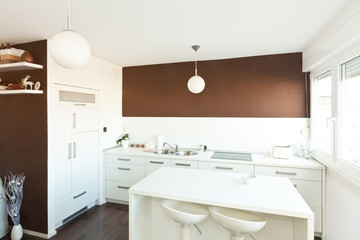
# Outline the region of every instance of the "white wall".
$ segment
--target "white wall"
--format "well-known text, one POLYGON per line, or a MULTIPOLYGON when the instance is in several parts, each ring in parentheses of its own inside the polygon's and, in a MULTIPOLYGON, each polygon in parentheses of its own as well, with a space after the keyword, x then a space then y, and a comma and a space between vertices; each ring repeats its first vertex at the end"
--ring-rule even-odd
POLYGON ((171 144, 179 144, 179 147, 197 148, 201 145, 207 145, 209 149, 260 152, 267 152, 272 144, 293 144, 297 145, 306 140, 301 134, 301 129, 306 128, 308 123, 307 118, 174 118, 134 117, 123 117, 123 123, 126 129, 125 131, 130 134, 131 139, 130 143, 144 143, 150 140, 154 140, 155 135, 162 135, 165 141, 171 144))
POLYGON ((327 240, 356 240, 360 239, 360 231, 359 227, 360 219, 360 188, 349 181, 336 172, 328 168, 326 178, 326 224, 327 240))
POLYGON ((54 170, 52 160, 54 145, 52 141, 53 131, 54 126, 53 124, 53 109, 55 96, 54 87, 54 83, 58 83, 75 86, 95 89, 99 90, 99 142, 100 176, 99 174, 100 184, 99 189, 100 195, 100 199, 102 199, 103 186, 102 182, 103 176, 102 150, 116 145, 116 140, 121 134, 122 100, 122 69, 121 67, 106 61, 92 56, 87 65, 82 68, 74 70, 65 69, 54 62, 48 51, 48 140, 48 191, 48 231, 49 235, 53 234, 55 230, 54 213, 54 189, 53 184, 54 170), (107 127, 107 132, 102 131, 103 127, 107 127))
POLYGON ((360 1, 354 0, 341 11, 337 17, 332 20, 315 39, 313 39, 303 51, 303 71, 305 72, 310 71, 315 68, 327 61, 346 48, 351 45, 360 40, 360 34, 359 30, 360 20, 360 1))
MULTIPOLYGON (((360 1, 352 1, 330 25, 311 42, 303 52, 303 69, 315 73, 320 73, 334 66, 345 59, 350 59, 355 54, 359 54, 360 44, 360 1)), ((325 215, 325 228, 327 240, 356 240, 360 239, 360 230, 359 226, 360 218, 360 187, 349 181, 343 176, 330 164, 327 169, 326 180, 326 193, 325 200, 326 204, 325 215)), ((319 159, 326 164, 325 159, 319 159)))

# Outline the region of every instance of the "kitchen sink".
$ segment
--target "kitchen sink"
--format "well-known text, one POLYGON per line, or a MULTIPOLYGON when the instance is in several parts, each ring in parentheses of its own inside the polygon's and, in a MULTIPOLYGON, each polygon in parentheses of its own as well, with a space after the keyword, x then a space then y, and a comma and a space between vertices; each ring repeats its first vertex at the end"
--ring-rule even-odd
POLYGON ((197 155, 198 153, 197 151, 185 150, 181 150, 176 152, 172 150, 168 149, 158 149, 160 150, 156 150, 152 151, 152 153, 160 155, 169 155, 186 156, 190 156, 197 155))

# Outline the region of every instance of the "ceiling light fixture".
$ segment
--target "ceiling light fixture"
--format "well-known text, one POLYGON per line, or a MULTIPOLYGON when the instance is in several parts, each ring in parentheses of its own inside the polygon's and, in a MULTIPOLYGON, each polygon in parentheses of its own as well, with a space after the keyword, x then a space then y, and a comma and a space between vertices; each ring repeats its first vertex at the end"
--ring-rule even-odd
POLYGON ((90 51, 90 47, 88 43, 85 38, 84 38, 79 34, 71 29, 71 0, 67 3, 69 4, 69 13, 67 18, 68 28, 54 35, 51 41, 50 50, 53 57, 56 62, 60 65, 66 68, 74 69, 79 68, 85 65, 88 61, 91 55, 90 51))
POLYGON ((203 91, 205 87, 205 82, 203 78, 198 75, 197 74, 197 59, 196 54, 198 50, 201 47, 198 45, 193 45, 192 48, 195 52, 195 75, 191 77, 188 81, 187 85, 189 90, 190 91, 195 94, 197 94, 203 91))

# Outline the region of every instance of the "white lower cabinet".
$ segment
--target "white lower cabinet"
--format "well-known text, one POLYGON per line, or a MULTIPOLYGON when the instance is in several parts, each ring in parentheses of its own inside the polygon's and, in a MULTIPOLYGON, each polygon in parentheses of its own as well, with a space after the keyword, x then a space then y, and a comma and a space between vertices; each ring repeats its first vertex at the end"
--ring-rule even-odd
POLYGON ((145 168, 146 176, 150 174, 156 170, 161 167, 170 167, 171 165, 171 160, 169 159, 157 159, 147 158, 145 161, 145 168))
POLYGON ((89 185, 81 189, 63 197, 55 201, 55 222, 57 223, 57 227, 62 225, 62 222, 68 218, 75 213, 76 213, 85 207, 95 202, 96 199, 98 199, 98 182, 89 185))
POLYGON ((233 172, 240 173, 253 174, 254 172, 254 167, 253 165, 237 164, 233 163, 215 162, 207 162, 199 161, 198 166, 199 169, 204 170, 211 170, 218 171, 233 172))
POLYGON ((318 169, 311 169, 297 168, 287 167, 265 166, 255 166, 255 173, 259 175, 266 175, 271 176, 286 177, 290 179, 294 186, 298 191, 313 211, 315 216, 315 232, 322 233, 322 170, 318 169))
POLYGON ((180 168, 197 169, 198 167, 198 161, 194 160, 185 160, 175 159, 171 159, 171 165, 169 166, 174 167, 180 168))
POLYGON ((145 177, 145 163, 144 158, 140 157, 123 155, 116 155, 106 154, 105 159, 105 196, 108 200, 113 201, 117 201, 128 202, 128 189, 139 181, 145 177))

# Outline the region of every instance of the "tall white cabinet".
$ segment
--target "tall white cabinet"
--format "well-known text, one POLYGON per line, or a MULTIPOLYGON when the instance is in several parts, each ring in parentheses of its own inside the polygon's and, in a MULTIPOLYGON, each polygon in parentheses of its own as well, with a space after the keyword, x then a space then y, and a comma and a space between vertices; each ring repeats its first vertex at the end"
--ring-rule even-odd
POLYGON ((58 227, 93 205, 98 198, 99 172, 99 162, 98 151, 99 147, 98 116, 98 90, 66 86, 60 84, 56 86, 56 97, 54 113, 55 153, 54 170, 55 219, 56 227, 58 227))

